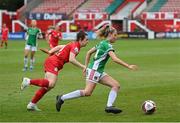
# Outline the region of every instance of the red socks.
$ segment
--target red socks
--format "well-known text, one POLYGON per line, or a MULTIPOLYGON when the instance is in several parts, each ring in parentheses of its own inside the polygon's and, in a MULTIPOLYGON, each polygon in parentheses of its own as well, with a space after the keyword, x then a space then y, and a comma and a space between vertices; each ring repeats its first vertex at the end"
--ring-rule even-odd
POLYGON ((31 81, 30 79, 30 84, 32 85, 41 86, 39 87, 44 87, 48 88, 49 86, 49 81, 46 79, 32 79, 31 81))
POLYGON ((34 79, 30 80, 30 85, 34 85, 42 87, 38 90, 37 91, 35 94, 36 95, 32 98, 31 102, 35 104, 45 95, 48 90, 47 89, 49 86, 49 81, 46 79, 34 79))
POLYGON ((36 92, 34 97, 32 98, 31 102, 35 104, 46 94, 47 90, 47 89, 43 87, 41 88, 36 92))

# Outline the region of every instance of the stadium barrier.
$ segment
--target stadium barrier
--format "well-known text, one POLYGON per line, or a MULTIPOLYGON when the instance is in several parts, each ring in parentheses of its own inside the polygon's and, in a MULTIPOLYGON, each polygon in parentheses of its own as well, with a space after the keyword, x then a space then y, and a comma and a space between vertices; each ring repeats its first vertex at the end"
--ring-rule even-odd
MULTIPOLYGON (((67 32, 63 33, 62 34, 62 39, 65 40, 75 40, 76 38, 76 36, 77 32, 70 32, 66 33, 67 32)), ((91 32, 87 32, 88 36, 88 39, 93 40, 91 39, 96 39, 96 34, 94 32, 90 31, 91 32)))
MULTIPOLYGON (((21 40, 25 39, 25 33, 23 32, 20 32, 16 33, 9 33, 8 38, 10 40, 21 40)), ((1 34, 0 37, 1 39, 1 34)))
MULTIPOLYGON (((8 38, 8 39, 13 40, 25 40, 25 36, 26 36, 25 32, 19 32, 17 33, 9 33, 8 38)), ((75 40, 76 38, 76 36, 77 32, 70 32, 66 33, 67 32, 63 33, 62 34, 62 39, 65 40, 75 40)), ((90 39, 91 40, 92 39, 96 39, 96 34, 93 32, 87 32, 89 40, 90 39)), ((0 40, 1 38, 1 33, 0 35, 0 40)))
POLYGON ((146 32, 121 32, 123 33, 118 33, 118 38, 140 38, 147 39, 148 37, 148 33, 146 32))
POLYGON ((155 34, 156 38, 167 38, 171 39, 176 38, 180 38, 180 32, 160 32, 155 34))

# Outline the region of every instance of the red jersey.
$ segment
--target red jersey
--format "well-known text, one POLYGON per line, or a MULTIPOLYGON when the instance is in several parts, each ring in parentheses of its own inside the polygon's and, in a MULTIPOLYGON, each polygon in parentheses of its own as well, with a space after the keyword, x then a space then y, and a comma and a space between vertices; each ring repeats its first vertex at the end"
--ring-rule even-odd
POLYGON ((6 27, 7 28, 2 28, 2 38, 7 38, 8 36, 9 29, 6 27))
POLYGON ((56 30, 53 30, 49 33, 50 35, 49 43, 51 48, 56 47, 58 45, 58 41, 62 38, 62 36, 61 32, 57 32, 56 30))
POLYGON ((70 61, 69 60, 70 53, 74 53, 77 56, 79 54, 80 50, 80 43, 78 42, 72 42, 68 44, 61 49, 55 54, 47 58, 44 65, 45 69, 46 72, 50 72, 55 74, 57 75, 59 70, 62 69, 64 64, 70 61))

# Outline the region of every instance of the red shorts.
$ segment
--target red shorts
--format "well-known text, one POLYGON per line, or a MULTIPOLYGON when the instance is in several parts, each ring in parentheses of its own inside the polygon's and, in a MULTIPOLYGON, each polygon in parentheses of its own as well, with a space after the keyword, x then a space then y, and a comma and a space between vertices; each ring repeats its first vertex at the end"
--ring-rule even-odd
POLYGON ((59 69, 60 71, 63 67, 63 64, 61 64, 59 65, 55 59, 54 61, 54 56, 50 56, 52 57, 48 57, 45 61, 44 66, 44 71, 47 72, 54 73, 52 74, 58 75, 59 69))
POLYGON ((2 40, 3 42, 7 42, 8 38, 9 37, 2 37, 2 40))

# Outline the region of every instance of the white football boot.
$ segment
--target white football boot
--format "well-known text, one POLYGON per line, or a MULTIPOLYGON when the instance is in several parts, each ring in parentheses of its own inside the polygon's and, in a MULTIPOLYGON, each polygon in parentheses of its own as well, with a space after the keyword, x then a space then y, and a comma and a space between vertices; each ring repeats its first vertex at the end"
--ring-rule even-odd
POLYGON ((30 102, 27 106, 27 110, 30 111, 40 111, 42 110, 38 108, 37 105, 30 102))
POLYGON ((25 77, 22 79, 21 90, 23 90, 28 86, 30 85, 30 79, 25 77))

